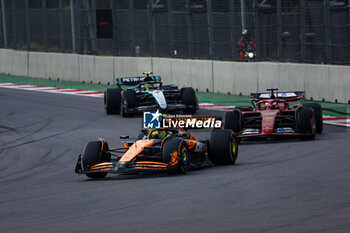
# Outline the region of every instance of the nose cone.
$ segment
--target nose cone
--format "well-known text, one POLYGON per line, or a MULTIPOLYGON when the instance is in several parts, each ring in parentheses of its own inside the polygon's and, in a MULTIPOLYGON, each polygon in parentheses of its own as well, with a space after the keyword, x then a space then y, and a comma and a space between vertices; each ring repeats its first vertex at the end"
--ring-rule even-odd
POLYGON ((118 162, 116 167, 118 172, 122 172, 126 170, 126 169, 129 164, 128 160, 127 162, 123 161, 120 161, 118 162))
POLYGON ((273 132, 273 127, 265 126, 262 130, 262 134, 272 134, 273 132))
POLYGON ((158 104, 161 109, 166 109, 167 107, 166 99, 165 98, 163 92, 159 90, 156 90, 152 92, 152 94, 158 104))
POLYGON ((272 134, 273 132, 275 121, 278 111, 265 110, 267 111, 261 111, 262 119, 262 134, 272 134))

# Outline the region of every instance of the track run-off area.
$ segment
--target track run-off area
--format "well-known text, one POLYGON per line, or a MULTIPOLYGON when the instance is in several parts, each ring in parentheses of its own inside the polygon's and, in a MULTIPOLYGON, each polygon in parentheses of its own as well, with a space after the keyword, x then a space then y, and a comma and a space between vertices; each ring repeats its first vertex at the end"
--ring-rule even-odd
MULTIPOLYGON (((41 87, 43 91, 26 91, 32 87, 0 88, 0 217, 1 232, 189 232, 348 232, 350 228, 350 135, 349 128, 325 124, 324 133, 309 141, 295 139, 252 141, 244 141, 240 144, 237 164, 230 166, 217 166, 189 172, 185 175, 151 174, 133 175, 108 175, 106 179, 92 180, 83 175, 75 175, 74 170, 76 160, 88 141, 101 137, 106 139, 111 147, 118 147, 122 144, 119 135, 137 136, 142 124, 141 116, 123 118, 119 115, 105 115, 102 98, 89 98, 85 96, 56 94, 57 90, 44 92, 47 87, 41 87)), ((212 104, 203 104, 197 115, 223 115, 227 107, 207 107, 212 104)), ((196 130, 192 132, 201 139, 209 138, 209 131, 196 130)), ((84 92, 89 96, 101 96, 101 93, 84 92)), ((347 123, 347 119, 336 119, 347 123)))

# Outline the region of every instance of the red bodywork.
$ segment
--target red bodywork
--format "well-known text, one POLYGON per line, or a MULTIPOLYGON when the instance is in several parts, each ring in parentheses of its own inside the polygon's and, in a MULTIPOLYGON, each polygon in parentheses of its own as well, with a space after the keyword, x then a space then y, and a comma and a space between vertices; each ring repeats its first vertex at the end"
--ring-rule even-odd
POLYGON ((241 115, 241 127, 242 131, 237 136, 241 138, 246 137, 266 137, 282 135, 304 135, 301 133, 297 132, 296 125, 296 112, 301 103, 290 107, 289 102, 299 100, 303 101, 304 97, 303 92, 294 92, 290 93, 278 93, 271 98, 271 94, 259 94, 261 93, 252 94, 251 100, 255 108, 247 107, 240 107, 241 115))

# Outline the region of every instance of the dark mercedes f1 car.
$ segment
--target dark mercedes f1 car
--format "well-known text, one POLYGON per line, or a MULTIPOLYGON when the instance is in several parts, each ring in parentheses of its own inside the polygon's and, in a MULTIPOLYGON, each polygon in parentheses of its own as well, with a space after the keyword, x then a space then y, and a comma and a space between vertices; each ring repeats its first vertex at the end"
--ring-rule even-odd
MULTIPOLYGON (((161 129, 152 129, 142 130, 140 134, 136 140, 125 142, 123 147, 114 149, 109 149, 108 143, 102 139, 96 141, 92 141, 87 144, 82 154, 78 158, 76 165, 75 172, 79 174, 85 174, 91 178, 103 178, 109 173, 159 172, 162 171, 172 173, 185 173, 189 170, 196 169, 217 164, 235 164, 238 154, 238 146, 235 134, 232 130, 222 129, 214 130, 211 134, 209 140, 198 140, 190 133, 186 131, 175 129, 163 128, 161 129)), ((130 140, 128 135, 120 138, 130 140)))
POLYGON ((236 132, 239 139, 243 138, 260 137, 287 136, 297 136, 306 139, 314 139, 317 133, 322 133, 323 129, 322 106, 317 103, 303 103, 305 96, 305 92, 275 92, 279 89, 266 89, 271 93, 251 93, 251 101, 253 106, 237 106, 233 111, 225 113, 224 128, 227 129, 231 129, 236 132), (289 103, 293 101, 299 101, 302 102, 291 107, 289 103))
POLYGON ((172 112, 181 111, 184 113, 195 113, 199 107, 194 89, 190 87, 184 87, 180 89, 175 85, 163 85, 160 76, 150 76, 151 72, 144 72, 146 76, 136 77, 117 78, 117 88, 108 88, 104 93, 104 100, 105 110, 107 114, 117 114, 119 113, 123 116, 128 116, 146 111, 153 111, 160 110, 160 112, 172 112), (136 85, 132 88, 122 89, 122 85, 136 85))

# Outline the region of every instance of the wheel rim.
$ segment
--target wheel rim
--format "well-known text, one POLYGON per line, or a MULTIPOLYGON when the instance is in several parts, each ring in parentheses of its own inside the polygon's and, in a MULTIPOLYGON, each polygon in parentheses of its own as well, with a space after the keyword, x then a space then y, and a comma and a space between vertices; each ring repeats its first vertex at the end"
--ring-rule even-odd
POLYGON ((186 165, 188 164, 188 156, 187 149, 184 147, 181 152, 182 156, 183 164, 186 165))
POLYGON ((235 161, 236 153, 236 149, 237 151, 236 146, 236 141, 234 138, 230 143, 230 155, 231 161, 235 161))
POLYGON ((108 99, 107 94, 106 92, 104 96, 104 102, 105 108, 107 111, 107 97, 108 99))
POLYGON ((122 101, 120 108, 120 113, 123 117, 124 113, 124 104, 122 101))
POLYGON ((236 150, 236 145, 235 140, 233 140, 232 145, 232 152, 235 156, 236 150))
POLYGON ((315 117, 313 116, 311 120, 312 132, 313 135, 316 135, 317 128, 316 127, 315 117))

